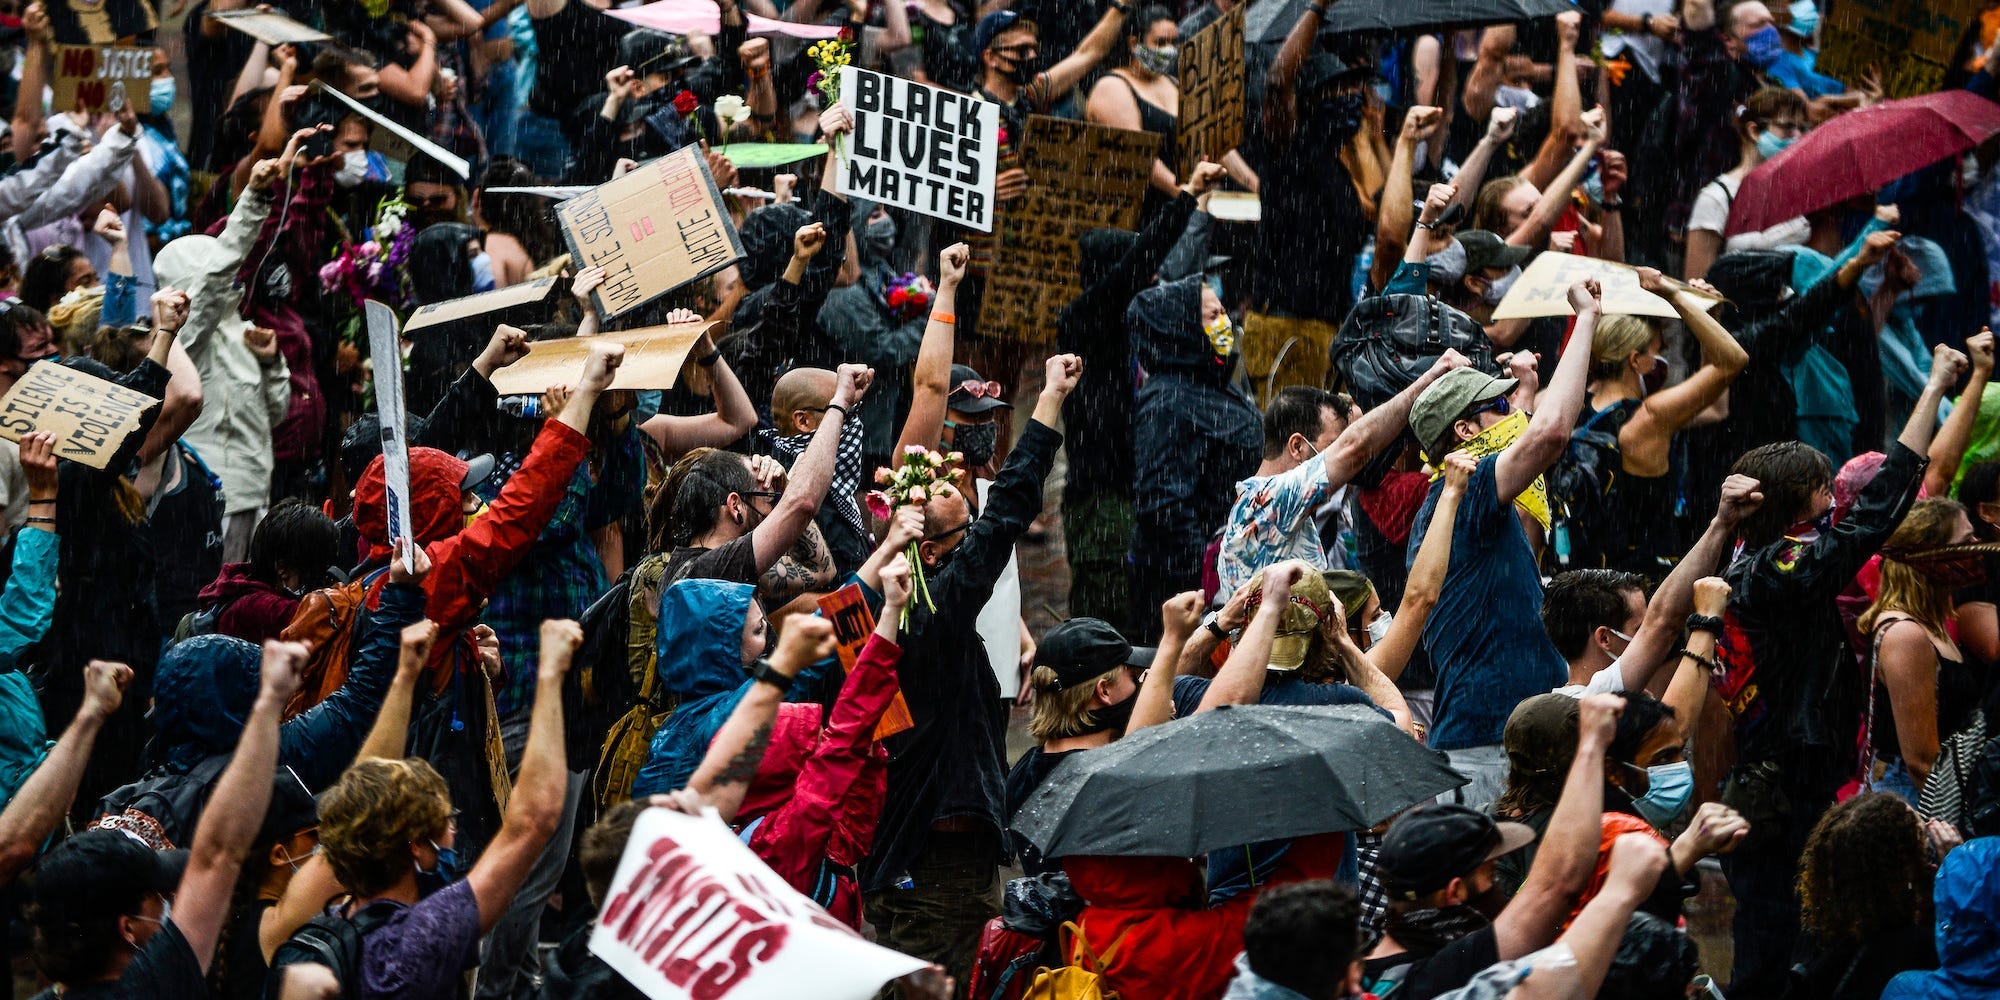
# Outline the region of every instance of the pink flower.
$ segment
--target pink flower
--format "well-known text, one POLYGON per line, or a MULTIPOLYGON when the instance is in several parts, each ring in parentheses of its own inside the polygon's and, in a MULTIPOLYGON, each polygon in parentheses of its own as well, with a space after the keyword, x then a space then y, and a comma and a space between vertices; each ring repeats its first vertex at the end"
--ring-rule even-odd
POLYGON ((817 89, 824 77, 820 71, 816 71, 811 74, 806 82, 807 89, 817 89))
POLYGON ((879 485, 886 485, 891 481, 892 475, 891 470, 885 467, 878 467, 874 476, 874 481, 879 485))
POLYGON ((866 496, 866 505, 871 515, 879 519, 887 519, 893 514, 893 507, 887 494, 881 491, 871 491, 866 496))
POLYGON ((905 452, 906 456, 919 456, 923 455, 928 451, 922 445, 911 445, 905 447, 905 452))
POLYGON ((937 452, 933 450, 927 450, 925 454, 927 462, 933 466, 941 465, 945 459, 937 452))
POLYGON ((947 457, 948 461, 954 464, 963 463, 965 459, 963 453, 958 451, 951 451, 947 457))
POLYGON ((361 245, 357 250, 363 257, 374 257, 381 253, 381 247, 378 242, 371 240, 361 245))
POLYGON ((909 502, 913 504, 921 504, 927 502, 929 498, 929 493, 924 487, 915 487, 909 491, 908 498, 909 502))

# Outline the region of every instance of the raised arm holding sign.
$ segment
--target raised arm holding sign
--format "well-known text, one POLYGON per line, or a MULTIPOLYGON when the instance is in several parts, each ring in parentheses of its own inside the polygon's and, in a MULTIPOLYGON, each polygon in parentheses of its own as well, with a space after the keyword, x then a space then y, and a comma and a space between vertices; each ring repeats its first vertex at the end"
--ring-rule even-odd
POLYGON ((837 191, 956 222, 981 231, 992 231, 999 125, 999 106, 964 94, 850 66, 841 68, 840 102, 852 112, 854 134, 843 161, 837 164, 837 191))
POLYGON ((594 293, 599 314, 609 321, 664 294, 725 267, 743 256, 742 244, 699 146, 690 146, 643 164, 625 175, 559 204, 555 211, 575 268, 602 267, 607 279, 594 293))

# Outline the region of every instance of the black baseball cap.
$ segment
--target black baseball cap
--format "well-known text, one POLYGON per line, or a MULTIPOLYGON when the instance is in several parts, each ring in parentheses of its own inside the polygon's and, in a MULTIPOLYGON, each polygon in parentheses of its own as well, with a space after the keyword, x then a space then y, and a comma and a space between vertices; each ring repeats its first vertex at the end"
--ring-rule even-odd
POLYGON ((137 913, 145 897, 155 893, 170 897, 177 889, 187 863, 187 851, 156 851, 117 829, 91 829, 67 838, 39 862, 33 881, 32 897, 38 913, 36 924, 47 932, 62 933, 65 927, 89 925, 137 913))
POLYGON ((983 384, 988 381, 974 369, 964 364, 954 364, 951 369, 949 394, 947 400, 948 409, 955 412, 970 414, 984 413, 999 408, 1013 408, 999 394, 982 390, 982 394, 976 395, 965 387, 969 384, 976 383, 983 384))
POLYGON ((1452 879, 1466 877, 1485 862, 1515 851, 1535 841, 1535 832, 1523 823, 1497 822, 1478 810, 1455 804, 1427 804, 1411 810, 1393 822, 1384 837, 1377 861, 1377 874, 1390 900, 1411 901, 1444 889, 1452 879))
POLYGON ((265 817, 253 846, 253 857, 259 852, 267 852, 271 845, 287 840, 306 830, 318 826, 316 801, 303 782, 289 766, 281 766, 275 771, 272 796, 265 817))
POLYGON ((1458 232, 1455 237, 1466 253, 1465 273, 1469 274, 1485 268, 1509 269, 1520 264, 1530 254, 1530 247, 1508 245, 1499 235, 1488 231, 1475 229, 1458 232))
POLYGON ((683 69, 700 62, 683 37, 652 29, 637 29, 629 32, 620 39, 618 49, 620 62, 641 77, 651 73, 663 74, 683 69))
POLYGON ((1155 650, 1150 647, 1134 647, 1108 623, 1096 618, 1080 617, 1063 622, 1046 634, 1036 652, 1036 665, 1051 669, 1059 679, 1058 691, 1087 683, 1122 665, 1144 668, 1150 666, 1155 650))

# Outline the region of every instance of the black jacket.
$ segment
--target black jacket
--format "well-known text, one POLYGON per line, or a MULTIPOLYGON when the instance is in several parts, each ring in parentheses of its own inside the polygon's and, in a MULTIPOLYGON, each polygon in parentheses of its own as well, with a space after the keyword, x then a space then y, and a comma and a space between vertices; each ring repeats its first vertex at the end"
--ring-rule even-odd
POLYGON ((820 328, 817 318, 844 260, 846 239, 850 229, 851 208, 847 200, 816 191, 810 214, 790 205, 765 207, 749 214, 741 230, 747 258, 738 264, 745 281, 752 289, 737 308, 730 333, 718 346, 767 425, 771 393, 782 373, 799 366, 833 368, 843 356, 837 343, 820 328), (801 282, 795 285, 783 280, 797 227, 817 221, 826 229, 826 244, 807 266, 801 282))

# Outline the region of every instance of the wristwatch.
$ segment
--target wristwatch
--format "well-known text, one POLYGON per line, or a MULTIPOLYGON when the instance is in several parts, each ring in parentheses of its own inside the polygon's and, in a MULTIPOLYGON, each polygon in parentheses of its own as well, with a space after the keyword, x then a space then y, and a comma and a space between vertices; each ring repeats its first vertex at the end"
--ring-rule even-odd
POLYGON ((1228 641, 1229 633, 1218 625, 1219 613, 1211 612, 1202 623, 1202 627, 1212 633, 1218 641, 1228 641))
POLYGON ((753 680, 773 686, 781 693, 789 692, 795 679, 778 671, 767 658, 759 657, 753 665, 750 672, 753 680))
POLYGON ((1640 15, 1642 33, 1650 34, 1652 30, 1653 16, 1650 12, 1640 15))

